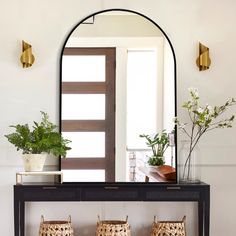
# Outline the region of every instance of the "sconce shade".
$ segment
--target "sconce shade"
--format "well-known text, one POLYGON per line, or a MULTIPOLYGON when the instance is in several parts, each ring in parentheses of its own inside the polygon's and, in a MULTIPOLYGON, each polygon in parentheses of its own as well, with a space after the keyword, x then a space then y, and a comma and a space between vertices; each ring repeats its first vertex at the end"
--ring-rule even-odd
POLYGON ((24 69, 25 68, 31 67, 35 60, 35 58, 33 54, 32 53, 32 46, 24 41, 22 39, 22 54, 20 58, 20 60, 24 69))
POLYGON ((199 56, 196 61, 197 66, 199 67, 199 71, 201 71, 209 69, 211 62, 209 55, 209 48, 205 46, 199 42, 199 56))

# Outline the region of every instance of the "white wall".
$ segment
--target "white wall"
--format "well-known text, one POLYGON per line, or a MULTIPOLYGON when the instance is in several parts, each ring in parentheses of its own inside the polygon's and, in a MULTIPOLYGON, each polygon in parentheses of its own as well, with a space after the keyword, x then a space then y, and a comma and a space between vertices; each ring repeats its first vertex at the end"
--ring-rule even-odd
MULTIPOLYGON (((236 54, 236 31, 233 26, 236 19, 235 9, 236 4, 234 0, 219 1, 211 0, 206 1, 202 0, 194 1, 181 0, 177 1, 167 0, 151 0, 147 1, 137 0, 80 0, 60 1, 54 0, 48 1, 12 0, 6 1, 0 0, 1 13, 0 18, 1 37, 0 64, 1 77, 0 82, 0 105, 1 111, 0 134, 0 147, 1 151, 0 168, 0 218, 1 234, 8 236, 13 235, 13 199, 12 186, 15 182, 15 172, 21 169, 20 155, 6 140, 3 135, 9 132, 8 125, 38 119, 40 109, 48 112, 52 119, 57 121, 58 111, 59 61, 61 47, 68 33, 75 24, 88 15, 97 11, 110 8, 126 8, 140 12, 157 22, 167 34, 172 42, 177 57, 178 107, 178 113, 181 118, 186 118, 182 112, 181 105, 187 97, 187 87, 198 87, 203 103, 220 104, 224 102, 226 98, 235 96, 236 74, 235 68, 236 54), (210 48, 212 63, 210 70, 202 72, 198 71, 195 63, 198 40, 210 48), (32 43, 36 61, 32 68, 24 69, 20 67, 19 59, 22 39, 32 43)), ((44 214, 46 218, 65 218, 71 212, 74 224, 80 235, 93 235, 93 227, 98 213, 107 218, 122 218, 127 212, 134 231, 133 235, 147 235, 149 218, 151 222, 154 212, 163 219, 175 219, 187 214, 188 236, 195 236, 197 223, 196 204, 190 203, 167 204, 163 203, 152 204, 126 203, 89 203, 85 206, 74 203, 67 204, 57 203, 48 205, 49 204, 27 204, 27 235, 37 235, 40 215, 44 214), (84 215, 84 209, 92 209, 84 215), (84 225, 89 226, 87 231, 84 225)), ((236 129, 236 123, 232 129, 215 131, 203 138, 200 144, 203 162, 202 173, 202 180, 211 184, 211 235, 216 236, 224 235, 232 236, 236 234, 234 219, 236 218, 236 206, 234 202, 236 193, 235 185, 236 171, 236 160, 235 156, 236 148, 236 140, 234 136, 236 129)))

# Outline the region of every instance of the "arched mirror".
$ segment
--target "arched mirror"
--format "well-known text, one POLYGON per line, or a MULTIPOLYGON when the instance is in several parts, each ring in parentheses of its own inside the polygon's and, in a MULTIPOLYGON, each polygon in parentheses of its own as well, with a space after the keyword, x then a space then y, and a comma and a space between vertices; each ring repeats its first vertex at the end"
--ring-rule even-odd
POLYGON ((61 53, 61 78, 60 111, 61 131, 64 137, 72 141, 71 145, 72 149, 68 153, 66 158, 61 159, 61 168, 64 182, 176 182, 176 152, 173 119, 176 115, 176 67, 174 51, 169 39, 161 28, 151 20, 139 13, 128 10, 113 9, 100 12, 89 16, 73 28, 66 40, 61 53), (147 143, 148 139, 139 135, 146 135, 153 140, 156 133, 167 135, 171 141, 162 158, 164 161, 158 170, 150 165, 149 160, 157 146, 153 150, 147 143), (171 174, 172 178, 167 178, 167 174, 171 174))

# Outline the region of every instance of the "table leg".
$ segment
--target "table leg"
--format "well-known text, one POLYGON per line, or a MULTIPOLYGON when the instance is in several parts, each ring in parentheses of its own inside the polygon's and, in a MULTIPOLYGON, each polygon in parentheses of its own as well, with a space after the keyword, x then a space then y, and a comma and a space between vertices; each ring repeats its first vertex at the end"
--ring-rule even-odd
POLYGON ((210 227, 210 189, 206 189, 208 190, 205 190, 205 195, 204 208, 205 212, 204 217, 204 236, 209 236, 210 232, 209 233, 210 229, 209 231, 210 227))
POLYGON ((16 196, 14 196, 14 234, 15 236, 19 236, 19 225, 20 219, 19 221, 20 214, 19 216, 20 204, 19 202, 16 198, 16 196))
POLYGON ((25 234, 25 203, 26 202, 22 201, 20 203, 20 236, 24 236, 25 234))
POLYGON ((203 218, 204 212, 203 201, 202 196, 201 198, 198 202, 198 234, 199 236, 203 236, 203 228, 204 222, 203 218))
POLYGON ((145 182, 149 182, 149 177, 147 176, 145 176, 145 182))

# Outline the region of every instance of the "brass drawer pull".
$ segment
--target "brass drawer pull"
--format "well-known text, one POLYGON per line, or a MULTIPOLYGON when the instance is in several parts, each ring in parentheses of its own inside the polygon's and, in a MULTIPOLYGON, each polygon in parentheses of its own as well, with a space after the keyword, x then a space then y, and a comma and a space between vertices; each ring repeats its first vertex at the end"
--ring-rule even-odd
POLYGON ((103 188, 106 188, 104 189, 111 190, 116 190, 120 188, 118 187, 117 187, 113 186, 115 187, 109 186, 103 188))
POLYGON ((178 186, 174 187, 175 186, 171 187, 167 187, 167 190, 181 190, 181 187, 176 187, 178 186))
POLYGON ((51 187, 43 187, 44 190, 54 190, 58 188, 53 186, 51 187))

